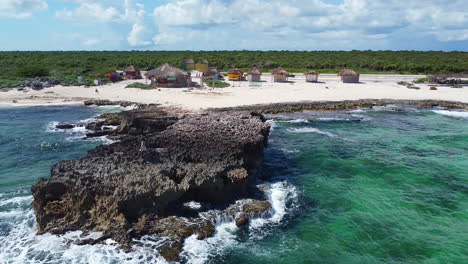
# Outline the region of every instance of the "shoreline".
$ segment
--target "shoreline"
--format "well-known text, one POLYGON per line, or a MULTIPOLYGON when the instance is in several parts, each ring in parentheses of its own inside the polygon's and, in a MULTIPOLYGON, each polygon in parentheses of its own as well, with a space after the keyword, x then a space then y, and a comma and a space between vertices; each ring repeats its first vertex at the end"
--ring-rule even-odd
MULTIPOLYGON (((192 111, 196 111, 220 108, 228 108, 252 106, 256 105, 310 102, 368 100, 410 100, 417 101, 426 100, 468 103, 468 92, 463 88, 437 87, 437 90, 430 90, 431 85, 423 84, 416 84, 420 89, 411 89, 396 83, 401 81, 410 82, 420 77, 416 75, 406 75, 362 74, 360 83, 350 84, 342 83, 338 76, 329 74, 319 75, 319 83, 306 83, 304 75, 298 74, 287 83, 272 83, 270 74, 263 74, 260 86, 250 86, 249 82, 227 82, 232 86, 225 88, 165 88, 149 89, 125 88, 129 84, 137 82, 144 83, 146 80, 128 80, 97 87, 69 86, 57 86, 37 91, 31 90, 26 92, 13 89, 8 91, 0 92, 0 105, 14 106, 19 105, 41 105, 77 103, 89 100, 127 101, 139 104, 155 104, 165 107, 174 107, 192 111)), ((193 78, 194 81, 199 82, 199 78, 193 78)))

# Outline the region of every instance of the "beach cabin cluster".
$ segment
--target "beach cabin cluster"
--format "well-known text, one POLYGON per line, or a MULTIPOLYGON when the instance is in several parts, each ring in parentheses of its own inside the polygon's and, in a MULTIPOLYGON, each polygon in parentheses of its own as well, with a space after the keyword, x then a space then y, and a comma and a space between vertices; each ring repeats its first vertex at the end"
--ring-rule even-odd
MULTIPOLYGON (((182 69, 177 68, 167 63, 155 69, 151 69, 145 73, 145 77, 150 80, 152 84, 158 87, 186 87, 191 86, 191 71, 198 71, 198 75, 201 79, 215 80, 213 81, 224 80, 224 76, 220 73, 216 67, 210 67, 207 59, 197 63, 192 59, 189 59, 182 62, 182 69)), ((256 67, 252 67, 248 72, 244 73, 241 69, 235 68, 228 70, 227 75, 227 79, 230 81, 244 81, 246 80, 252 83, 261 83, 262 72, 256 67)), ((337 74, 340 76, 342 83, 358 83, 360 75, 351 69, 346 69, 337 74)), ((290 75, 283 67, 278 67, 271 72, 272 82, 288 82, 290 75)), ((126 79, 136 79, 141 78, 140 71, 133 66, 129 66, 125 72, 126 79)), ((306 82, 314 83, 318 82, 319 73, 315 71, 311 70, 304 73, 306 82)))

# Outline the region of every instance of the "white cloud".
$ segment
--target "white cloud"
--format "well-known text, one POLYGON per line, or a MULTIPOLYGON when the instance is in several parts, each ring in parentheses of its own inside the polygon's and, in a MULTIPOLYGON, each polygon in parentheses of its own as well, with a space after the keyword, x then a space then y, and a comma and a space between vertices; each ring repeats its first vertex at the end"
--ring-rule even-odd
POLYGON ((188 43, 200 43, 195 49, 236 49, 245 48, 242 43, 250 43, 250 50, 256 44, 265 43, 264 49, 286 49, 293 47, 300 49, 332 49, 393 48, 398 41, 410 41, 417 36, 421 39, 434 38, 439 41, 460 41, 467 40, 468 14, 465 10, 466 0, 445 1, 441 0, 390 0, 386 1, 364 0, 345 0, 340 4, 330 4, 323 0, 291 0, 287 2, 276 0, 265 1, 257 0, 174 0, 156 8, 153 12, 159 32, 153 39, 155 44, 170 47, 182 47, 188 43), (219 41, 219 32, 228 32, 228 41, 219 41), (202 32, 208 32, 203 39, 199 36, 202 32), (188 35, 188 31, 197 33, 188 35), (215 43, 223 45, 217 47, 215 43))
POLYGON ((145 26, 137 23, 132 26, 132 29, 127 39, 130 46, 134 47, 151 45, 152 43, 151 41, 145 40, 145 36, 147 33, 145 29, 145 26))
POLYGON ((91 3, 85 2, 80 4, 80 5, 77 9, 71 10, 64 9, 56 12, 56 16, 62 19, 75 20, 86 23, 95 23, 120 22, 122 16, 118 10, 114 7, 104 7, 98 3, 91 3))
POLYGON ((24 18, 31 17, 33 12, 47 10, 48 6, 44 0, 0 0, 0 18, 4 17, 5 18, 24 18))
MULTIPOLYGON (((151 39, 151 33, 149 33, 148 25, 145 23, 146 13, 144 5, 140 3, 136 3, 132 0, 110 1, 73 0, 67 0, 80 4, 77 8, 71 10, 65 9, 56 12, 56 17, 61 19, 74 21, 89 24, 109 24, 114 23, 124 25, 131 25, 131 29, 128 35, 127 40, 130 46, 135 47, 152 45, 151 41, 145 39, 147 34, 151 39)), ((122 26, 120 30, 125 30, 122 26)), ((122 34, 119 32, 115 34, 122 34)))
POLYGON ((99 43, 101 42, 101 40, 95 39, 87 39, 83 41, 83 44, 87 46, 94 46, 99 43))

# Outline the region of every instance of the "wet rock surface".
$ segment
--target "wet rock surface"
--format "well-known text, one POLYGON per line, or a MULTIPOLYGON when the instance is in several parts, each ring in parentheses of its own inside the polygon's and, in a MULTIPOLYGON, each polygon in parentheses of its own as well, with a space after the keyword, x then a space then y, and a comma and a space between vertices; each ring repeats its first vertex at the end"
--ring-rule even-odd
MULTIPOLYGON (((95 148, 82 159, 62 161, 52 167, 50 179, 41 179, 32 188, 34 199, 32 206, 35 212, 39 235, 46 232, 61 234, 70 230, 99 231, 118 242, 126 249, 131 249, 132 240, 150 233, 169 238, 158 250, 167 260, 177 260, 187 237, 194 235, 200 240, 210 236, 215 232, 215 224, 220 215, 234 222, 237 216, 242 215, 242 225, 247 224, 249 218, 265 215, 272 211, 269 201, 251 199, 248 186, 255 180, 252 171, 261 164, 270 128, 261 115, 247 112, 215 113, 188 115, 173 115, 156 108, 149 107, 144 109, 100 116, 103 120, 86 125, 89 130, 108 132, 102 128, 110 124, 119 126, 116 130, 108 130, 120 137, 120 142, 95 148), (188 201, 208 203, 217 208, 216 214, 202 217, 197 213, 189 213, 182 204, 188 201), (141 141, 145 142, 146 150, 140 151, 141 141)), ((93 240, 83 240, 80 244, 97 242, 93 240)))

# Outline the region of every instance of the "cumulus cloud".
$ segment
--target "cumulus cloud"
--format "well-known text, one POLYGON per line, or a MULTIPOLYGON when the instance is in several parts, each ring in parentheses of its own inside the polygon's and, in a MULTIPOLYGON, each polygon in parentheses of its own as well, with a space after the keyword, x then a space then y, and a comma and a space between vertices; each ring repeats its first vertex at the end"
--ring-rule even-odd
POLYGON ((337 4, 331 4, 324 0, 290 0, 287 4, 279 0, 262 1, 256 0, 175 0, 156 8, 153 12, 159 32, 153 39, 156 44, 177 45, 182 38, 186 44, 191 40, 200 40, 199 33, 210 32, 198 48, 203 49, 205 43, 210 43, 208 48, 224 49, 250 48, 239 46, 247 38, 252 46, 264 41, 267 45, 262 49, 273 49, 294 47, 302 49, 392 48, 392 42, 417 36, 431 37, 441 41, 459 41, 466 40, 466 30, 468 26, 468 15, 464 10, 466 4, 464 0, 454 0, 449 2, 441 0, 390 0, 386 1, 364 0, 345 0, 337 4), (221 31, 231 32, 230 37, 236 39, 235 45, 216 47, 211 43, 217 43, 221 31), (195 32, 199 34, 187 35, 188 32, 195 32), (286 43, 282 47, 280 43, 286 43))
POLYGON ((78 21, 82 23, 94 24, 98 23, 103 24, 110 24, 112 23, 132 26, 127 38, 128 44, 133 47, 146 46, 153 43, 145 38, 148 36, 151 38, 148 28, 149 24, 145 24, 146 16, 145 6, 141 3, 137 3, 131 0, 115 1, 100 1, 98 2, 90 0, 67 0, 80 4, 77 8, 71 10, 65 9, 56 12, 56 17, 65 20, 78 21))
POLYGON ((33 12, 47 10, 48 6, 44 0, 2 0, 0 3, 0 18, 4 17, 5 18, 24 18, 31 17, 33 12))

